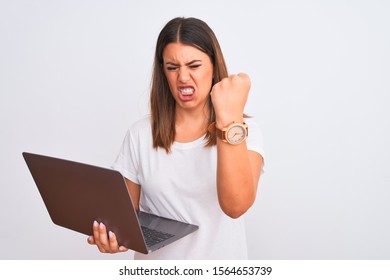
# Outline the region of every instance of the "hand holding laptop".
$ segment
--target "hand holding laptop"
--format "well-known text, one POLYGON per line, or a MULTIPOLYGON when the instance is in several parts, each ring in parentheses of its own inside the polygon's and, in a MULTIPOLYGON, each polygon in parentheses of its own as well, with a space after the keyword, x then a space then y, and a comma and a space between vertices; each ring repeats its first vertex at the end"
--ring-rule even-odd
POLYGON ((93 236, 89 236, 87 240, 89 244, 94 245, 96 245, 101 253, 111 253, 111 254, 115 253, 124 252, 129 251, 127 250, 129 249, 124 246, 119 246, 115 233, 111 232, 110 230, 107 234, 107 229, 105 225, 102 223, 99 224, 98 222, 94 221, 93 226, 93 236))
POLYGON ((111 253, 124 252, 129 249, 147 254, 165 246, 198 230, 198 226, 158 216, 138 210, 138 205, 133 203, 125 179, 118 171, 77 162, 24 152, 23 155, 52 220, 57 225, 88 235, 88 243, 96 245, 101 252, 111 253), (96 220, 91 229, 92 220, 96 220))

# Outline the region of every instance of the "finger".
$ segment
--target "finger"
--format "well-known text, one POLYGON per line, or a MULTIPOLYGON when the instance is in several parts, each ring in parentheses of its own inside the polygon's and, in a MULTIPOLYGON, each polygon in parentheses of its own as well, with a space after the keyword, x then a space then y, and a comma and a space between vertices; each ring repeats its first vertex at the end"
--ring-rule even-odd
POLYGON ((237 76, 245 80, 250 83, 251 82, 250 79, 249 75, 245 73, 238 73, 237 76))
POLYGON ((120 252, 124 252, 129 251, 127 250, 129 249, 124 246, 120 246, 119 249, 120 252))
POLYGON ((245 73, 241 73, 243 72, 239 73, 238 72, 237 76, 242 77, 248 78, 249 76, 245 73))
POLYGON ((87 242, 91 245, 95 245, 96 244, 93 236, 89 236, 87 239, 87 242))
POLYGON ((93 226, 93 235, 95 243, 98 247, 100 246, 99 233, 99 223, 96 221, 94 221, 93 226))
MULTIPOLYGON (((93 226, 93 235, 95 243, 97 246, 100 252, 105 253, 107 252, 107 248, 106 250, 107 245, 107 241, 104 244, 104 240, 108 240, 107 239, 107 235, 105 231, 104 234, 101 234, 101 225, 105 228, 103 224, 101 222, 100 224, 96 221, 94 221, 93 226)), ((103 230, 105 230, 104 228, 103 230)))
POLYGON ((110 251, 111 253, 116 252, 120 251, 119 250, 119 246, 117 241, 116 236, 112 231, 109 231, 108 235, 109 237, 109 245, 110 251))
POLYGON ((111 252, 125 252, 129 249, 124 246, 120 246, 118 245, 118 241, 115 234, 111 231, 109 231, 109 240, 110 248, 111 252))
POLYGON ((99 239, 101 247, 106 251, 110 250, 109 249, 108 239, 106 227, 103 223, 100 223, 99 226, 99 239))

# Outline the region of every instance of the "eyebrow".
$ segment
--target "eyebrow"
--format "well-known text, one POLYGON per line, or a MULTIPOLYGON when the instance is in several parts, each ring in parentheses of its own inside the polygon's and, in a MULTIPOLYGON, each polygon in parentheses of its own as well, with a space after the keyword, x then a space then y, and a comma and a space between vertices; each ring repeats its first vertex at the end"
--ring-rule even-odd
MULTIPOLYGON (((195 63, 202 62, 201 60, 193 60, 185 64, 187 66, 195 63)), ((173 62, 172 62, 169 61, 164 64, 169 65, 178 66, 180 65, 173 62)))

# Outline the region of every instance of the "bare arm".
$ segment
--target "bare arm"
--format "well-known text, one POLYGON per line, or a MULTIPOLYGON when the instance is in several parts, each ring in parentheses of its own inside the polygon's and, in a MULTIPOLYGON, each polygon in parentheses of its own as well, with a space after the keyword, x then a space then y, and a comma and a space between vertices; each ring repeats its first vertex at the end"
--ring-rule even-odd
MULTIPOLYGON (((229 216, 233 218, 238 218, 249 209, 255 200, 259 179, 263 164, 263 157, 254 151, 248 151, 245 141, 237 145, 232 145, 224 142, 218 138, 217 143, 217 150, 218 154, 217 161, 217 190, 219 202, 222 210, 229 216)), ((221 128, 228 126, 233 122, 242 122, 244 109, 250 89, 250 79, 246 74, 230 75, 218 83, 213 87, 211 96, 216 115, 216 127, 221 128)))
POLYGON ((255 200, 260 174, 263 164, 263 158, 256 152, 247 150, 246 143, 244 142, 236 146, 231 145, 218 140, 217 177, 217 190, 219 202, 222 210, 229 216, 233 218, 237 218, 246 212, 251 207, 255 200))
POLYGON ((126 184, 128 189, 133 203, 136 210, 139 210, 140 191, 140 185, 136 184, 129 180, 130 179, 125 178, 126 184))

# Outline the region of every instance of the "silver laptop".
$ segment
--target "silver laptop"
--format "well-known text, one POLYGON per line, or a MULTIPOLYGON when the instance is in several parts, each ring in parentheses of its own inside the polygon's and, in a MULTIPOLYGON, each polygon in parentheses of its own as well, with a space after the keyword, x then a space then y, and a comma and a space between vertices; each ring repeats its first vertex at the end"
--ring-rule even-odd
POLYGON ((135 210, 123 176, 119 172, 114 170, 47 156, 24 152, 23 156, 26 162, 52 220, 54 224, 88 235, 93 235, 92 228, 93 221, 102 222, 117 236, 118 243, 132 250, 147 254, 165 246, 197 230, 198 226, 174 220, 135 210))

